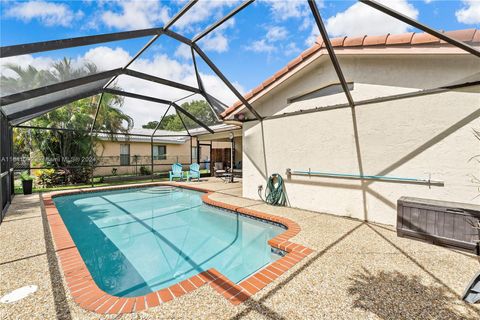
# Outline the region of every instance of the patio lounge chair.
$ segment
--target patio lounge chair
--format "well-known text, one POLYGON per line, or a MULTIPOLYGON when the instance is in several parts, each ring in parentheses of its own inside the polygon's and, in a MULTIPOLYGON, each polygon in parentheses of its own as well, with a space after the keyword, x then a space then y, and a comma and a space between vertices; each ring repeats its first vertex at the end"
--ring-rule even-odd
POLYGON ((214 173, 215 177, 220 177, 227 172, 224 169, 223 162, 215 162, 214 165, 214 173))
POLYGON ((190 165, 190 169, 187 173, 187 180, 196 179, 199 181, 200 175, 200 167, 198 163, 194 163, 190 165))
POLYGON ((182 166, 180 163, 174 163, 172 166, 172 171, 169 171, 169 180, 173 182, 173 178, 180 178, 181 181, 183 179, 183 175, 182 166))

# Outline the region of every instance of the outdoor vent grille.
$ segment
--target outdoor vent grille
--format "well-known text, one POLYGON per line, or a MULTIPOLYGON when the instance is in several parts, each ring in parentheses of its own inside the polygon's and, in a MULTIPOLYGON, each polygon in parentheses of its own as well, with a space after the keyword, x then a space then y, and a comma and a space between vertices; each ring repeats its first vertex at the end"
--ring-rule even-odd
POLYGON ((398 200, 397 211, 397 235, 401 237, 407 237, 429 242, 436 244, 474 253, 480 255, 479 247, 480 235, 480 206, 468 204, 424 199, 408 197, 403 197, 398 200))

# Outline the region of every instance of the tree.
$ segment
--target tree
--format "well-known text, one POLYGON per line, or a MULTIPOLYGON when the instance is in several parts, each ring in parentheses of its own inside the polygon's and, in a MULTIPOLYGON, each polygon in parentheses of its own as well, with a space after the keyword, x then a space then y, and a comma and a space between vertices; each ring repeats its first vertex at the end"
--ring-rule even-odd
MULTIPOLYGON (((196 100, 189 102, 185 102, 180 106, 187 111, 200 121, 208 126, 214 124, 218 122, 213 112, 207 102, 202 100, 196 100)), ((159 129, 163 130, 176 131, 184 131, 185 129, 182 120, 185 124, 185 126, 189 129, 197 128, 199 125, 189 118, 183 114, 176 112, 178 113, 165 116, 161 123, 159 129)), ((141 127, 149 129, 154 129, 158 125, 158 121, 151 121, 141 127)))
POLYGON ((54 83, 54 79, 52 75, 48 71, 44 70, 39 70, 30 65, 24 69, 19 65, 11 64, 6 64, 5 68, 12 71, 17 75, 14 77, 9 77, 2 75, 0 78, 0 85, 2 89, 4 95, 8 95, 28 90, 42 86, 54 83))
POLYGON ((97 72, 97 68, 95 64, 90 63, 86 63, 82 66, 77 68, 72 65, 71 59, 64 58, 57 62, 53 63, 50 70, 39 70, 32 66, 29 66, 24 69, 20 65, 12 64, 6 64, 6 68, 13 72, 16 76, 10 77, 3 75, 0 78, 0 85, 2 88, 3 95, 16 93, 48 85, 73 79, 92 74, 97 72))
MULTIPOLYGON (((38 151, 42 157, 41 164, 47 166, 62 167, 83 165, 86 158, 91 155, 92 145, 92 139, 88 131, 92 123, 99 97, 99 95, 75 101, 29 121, 29 126, 40 127, 69 129, 69 131, 63 131, 32 129, 16 129, 14 133, 14 142, 18 152, 25 154, 25 150, 32 151, 38 151)), ((93 64, 87 63, 79 67, 74 67, 69 59, 65 58, 59 62, 53 64, 51 70, 39 70, 30 66, 25 69, 16 65, 7 65, 7 67, 17 75, 13 77, 2 76, 0 80, 1 87, 13 92, 19 92, 42 86, 85 76, 97 72, 97 67, 93 64)), ((118 132, 125 132, 133 128, 133 119, 122 112, 123 98, 106 92, 103 96, 97 120, 95 129, 99 131, 118 132)), ((76 175, 81 179, 85 179, 89 176, 83 173, 83 169, 73 169, 69 172, 76 175)))
POLYGON ((150 121, 146 124, 141 126, 143 127, 141 128, 148 129, 155 129, 157 126, 159 122, 160 121, 150 121))

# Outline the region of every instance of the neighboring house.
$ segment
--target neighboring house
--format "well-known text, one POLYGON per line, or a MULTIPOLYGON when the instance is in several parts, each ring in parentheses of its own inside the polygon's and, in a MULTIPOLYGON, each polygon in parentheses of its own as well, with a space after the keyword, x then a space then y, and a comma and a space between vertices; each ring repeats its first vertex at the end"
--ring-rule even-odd
POLYGON ((176 162, 185 163, 190 163, 191 159, 190 140, 188 136, 183 132, 157 131, 156 135, 153 139, 153 149, 150 137, 154 130, 152 129, 133 129, 130 136, 120 134, 113 136, 105 134, 99 135, 99 141, 96 147, 96 153, 98 160, 97 166, 95 170, 95 175, 111 175, 113 169, 119 174, 134 174, 139 171, 142 166, 151 171, 151 160, 153 151, 154 167, 155 171, 168 171, 171 164, 176 162), (183 136, 173 136, 175 135, 185 135, 183 136))
MULTIPOLYGON (((477 185, 472 182, 472 175, 480 176, 480 163, 469 160, 479 153, 478 143, 473 134, 473 129, 480 129, 480 59, 425 33, 409 33, 396 35, 370 36, 354 38, 346 37, 332 39, 335 51, 354 100, 358 102, 380 97, 410 93, 464 83, 469 86, 432 91, 427 94, 406 96, 381 100, 374 103, 358 103, 353 109, 349 106, 322 40, 318 38, 315 44, 266 81, 244 96, 265 120, 243 122, 243 197, 258 198, 257 190, 272 173, 279 173, 286 178, 286 169, 369 176, 388 176, 443 181, 443 186, 425 183, 389 182, 376 180, 293 175, 285 182, 290 206, 394 225, 396 220, 396 202, 402 196, 409 196, 480 204, 477 185)), ((480 30, 471 29, 448 32, 449 35, 480 49, 480 30)), ((238 101, 224 113, 228 119, 254 119, 253 115, 238 101)))
MULTIPOLYGON (((231 144, 225 141, 208 141, 208 152, 201 152, 199 159, 197 150, 199 141, 195 136, 191 138, 184 132, 177 132, 161 130, 157 130, 152 141, 151 136, 154 130, 152 129, 132 129, 129 135, 118 134, 114 136, 103 134, 99 135, 99 141, 96 146, 96 155, 98 160, 94 175, 99 176, 112 175, 113 172, 118 175, 129 174, 139 174, 142 166, 151 173, 151 161, 153 156, 154 172, 166 172, 170 170, 172 164, 178 162, 184 165, 185 170, 188 170, 190 163, 200 162, 202 170, 211 167, 211 162, 212 152, 229 153, 231 144)), ((230 130, 238 128, 233 126, 223 125, 216 125, 213 129, 230 130)), ((205 130, 198 130, 192 129, 189 134, 201 133, 205 130)))

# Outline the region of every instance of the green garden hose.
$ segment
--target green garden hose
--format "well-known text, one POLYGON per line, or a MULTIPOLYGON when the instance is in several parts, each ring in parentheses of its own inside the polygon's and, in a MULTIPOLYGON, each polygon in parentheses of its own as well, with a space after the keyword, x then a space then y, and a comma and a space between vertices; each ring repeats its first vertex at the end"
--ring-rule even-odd
MULTIPOLYGON (((278 206, 285 206, 286 202, 286 196, 283 178, 278 174, 273 174, 269 177, 265 191, 265 202, 271 205, 278 206)), ((259 190, 260 197, 263 199, 259 190)))

